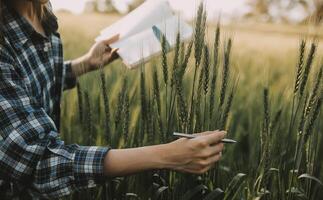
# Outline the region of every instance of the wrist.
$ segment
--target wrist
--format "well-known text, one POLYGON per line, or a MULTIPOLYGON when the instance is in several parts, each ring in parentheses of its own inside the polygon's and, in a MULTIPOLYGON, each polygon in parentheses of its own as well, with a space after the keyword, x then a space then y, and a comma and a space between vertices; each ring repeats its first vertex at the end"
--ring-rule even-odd
POLYGON ((81 57, 78 58, 71 61, 72 70, 76 77, 80 76, 90 71, 91 71, 91 65, 90 56, 87 54, 86 54, 81 57))
POLYGON ((81 57, 82 63, 82 64, 86 70, 86 72, 88 72, 92 71, 92 66, 93 66, 91 61, 91 57, 89 53, 86 54, 81 57))
POLYGON ((172 160, 173 160, 173 150, 172 143, 166 143, 168 144, 164 144, 155 146, 157 149, 156 155, 158 155, 159 165, 156 167, 159 169, 172 169, 174 168, 172 160))

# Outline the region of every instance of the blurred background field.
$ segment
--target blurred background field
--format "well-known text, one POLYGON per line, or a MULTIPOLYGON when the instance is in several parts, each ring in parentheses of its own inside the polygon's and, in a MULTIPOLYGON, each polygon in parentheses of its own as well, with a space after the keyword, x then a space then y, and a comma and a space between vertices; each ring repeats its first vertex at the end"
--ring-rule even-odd
MULTIPOLYGON (((270 86, 276 94, 293 95, 291 94, 294 81, 294 76, 299 53, 298 50, 301 39, 305 38, 310 42, 314 40, 318 42, 318 51, 313 70, 317 70, 320 62, 322 62, 322 54, 319 54, 323 48, 323 26, 294 25, 263 23, 251 23, 244 23, 232 24, 222 26, 222 35, 223 39, 233 37, 232 65, 233 69, 238 73, 240 77, 238 95, 240 101, 235 102, 233 106, 237 108, 237 113, 250 113, 245 109, 250 109, 260 107, 253 102, 258 102, 261 106, 261 87, 270 86)), ((58 12, 58 17, 60 25, 60 31, 64 45, 64 51, 65 59, 72 59, 82 55, 93 45, 94 39, 102 29, 113 23, 121 17, 119 14, 88 14, 76 15, 64 12, 58 12)), ((139 70, 129 70, 119 61, 117 61, 110 66, 106 66, 106 71, 107 81, 111 83, 113 91, 117 92, 121 84, 123 75, 126 73, 132 75, 138 81, 139 77, 137 75, 139 70)), ((99 92, 100 82, 98 78, 99 74, 95 72, 81 78, 86 82, 85 87, 89 89, 96 88, 99 92)), ((210 47, 214 37, 215 25, 210 25, 207 38, 210 42, 210 47)), ((76 90, 66 92, 67 96, 75 101, 72 105, 77 108, 76 90)), ((117 98, 116 93, 112 93, 110 98, 117 98)), ((255 112, 253 118, 259 113, 255 112)), ((147 69, 152 68, 148 65, 147 69)), ((70 114, 77 111, 73 110, 70 114)))
MULTIPOLYGON (((291 111, 296 67, 298 62, 300 41, 306 38, 308 45, 312 42, 317 43, 317 51, 313 66, 308 88, 312 87, 319 69, 323 62, 323 27, 320 23, 316 24, 292 23, 267 20, 247 20, 232 20, 221 25, 222 33, 221 60, 224 52, 223 42, 229 38, 233 38, 231 65, 234 74, 238 76, 239 80, 227 126, 230 137, 239 141, 237 145, 228 147, 221 163, 224 174, 218 182, 218 187, 225 188, 228 184, 228 177, 232 178, 236 173, 244 173, 254 177, 261 158, 261 135, 263 123, 263 88, 269 88, 270 112, 273 118, 279 111, 283 112, 279 125, 274 136, 272 167, 279 167, 279 160, 284 153, 287 143, 295 144, 297 133, 293 132, 292 138, 287 135, 291 111)), ((89 134, 79 119, 79 103, 78 94, 76 89, 65 92, 62 103, 62 114, 61 133, 64 140, 68 143, 77 143, 83 145, 106 145, 105 134, 104 104, 101 94, 102 85, 99 72, 93 72, 80 78, 79 83, 83 91, 90 95, 92 112, 91 117, 95 134, 94 141, 88 142, 89 134)), ((94 42, 94 38, 99 35, 100 31, 122 17, 118 12, 106 13, 89 12, 80 14, 75 14, 65 11, 57 11, 61 35, 64 45, 64 55, 66 60, 76 58, 84 54, 94 42)), ((110 101, 111 116, 113 122, 117 108, 119 95, 122 87, 124 76, 128 80, 130 103, 136 106, 131 107, 131 119, 130 130, 133 140, 136 136, 140 115, 140 103, 137 96, 140 90, 140 69, 128 70, 119 60, 104 69, 105 78, 107 83, 107 91, 110 101)), ((317 134, 318 142, 315 147, 317 151, 317 158, 323 157, 323 140, 322 133, 323 129, 322 112, 321 112, 315 125, 315 134, 317 134)), ((216 20, 209 20, 206 38, 211 49, 214 41, 216 20)), ((124 146, 123 133, 119 132, 113 132, 113 138, 122 138, 111 143, 114 148, 120 148, 124 146)), ((319 180, 323 180, 323 175, 322 171, 323 161, 318 159, 315 174, 319 180)), ((191 58, 187 73, 186 83, 192 82, 194 64, 191 58)), ((152 63, 148 63, 145 68, 147 75, 148 88, 151 87, 151 72, 153 68, 152 63)), ((293 155, 288 153, 287 165, 291 164, 293 155)), ((249 176, 248 185, 254 184, 249 176)), ((154 62, 161 63, 160 58, 156 58, 154 62)), ((188 84, 183 84, 187 91, 189 89, 188 84)), ((132 187, 130 192, 139 192, 132 187)), ((161 72, 161 65, 159 64, 158 72, 161 72)), ((319 188, 320 193, 322 198, 322 188, 319 188)), ((172 59, 173 53, 168 56, 172 59)), ((283 177, 289 176, 284 173, 283 177)), ((141 181, 143 185, 148 184, 141 181)))
MULTIPOLYGON (((307 38, 308 42, 314 39, 318 41, 318 53, 323 47, 323 26, 297 25, 280 24, 262 23, 233 23, 223 26, 223 37, 233 37, 233 58, 232 60, 234 68, 239 72, 242 83, 245 81, 250 84, 242 84, 244 88, 248 88, 252 90, 252 88, 259 84, 265 85, 271 76, 276 77, 273 86, 287 88, 293 83, 290 79, 294 79, 293 75, 297 61, 299 43, 302 38, 307 38), (258 74, 253 79, 251 74, 258 74), (254 85, 250 85, 252 82, 254 85)), ((122 17, 118 14, 88 14, 76 15, 59 11, 58 15, 60 26, 60 31, 63 40, 66 59, 72 59, 84 54, 94 43, 94 38, 98 36, 100 31, 122 17)), ((208 30, 208 38, 210 42, 214 39, 214 26, 211 25, 208 30)), ((126 67, 119 63, 114 66, 107 68, 112 68, 118 70, 125 71, 126 67)), ((323 57, 319 53, 318 57, 323 57)))

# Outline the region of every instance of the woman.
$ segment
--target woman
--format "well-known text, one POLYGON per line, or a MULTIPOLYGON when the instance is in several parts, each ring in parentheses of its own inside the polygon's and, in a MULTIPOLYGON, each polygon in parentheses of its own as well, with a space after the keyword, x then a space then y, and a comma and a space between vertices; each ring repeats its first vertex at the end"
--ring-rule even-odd
MULTIPOLYGON (((166 169, 199 174, 206 172, 216 162, 220 159, 223 145, 220 141, 226 133, 217 131, 202 133, 195 139, 180 139, 171 143, 132 149, 113 150, 106 147, 87 147, 75 145, 64 145, 59 136, 60 97, 63 91, 75 87, 76 78, 87 72, 96 70, 98 66, 107 65, 118 57, 116 51, 109 47, 110 43, 117 40, 117 36, 108 40, 94 44, 87 54, 73 61, 63 62, 62 44, 57 30, 58 26, 55 16, 51 12, 48 0, 1 0, 1 14, 0 74, 0 176, 2 187, 7 186, 14 188, 15 194, 22 195, 30 194, 34 197, 51 198, 56 198, 68 195, 73 191, 93 187, 103 181, 108 177, 122 176, 152 169, 166 169)), ((0 191, 0 198, 4 195, 6 191, 0 191)))

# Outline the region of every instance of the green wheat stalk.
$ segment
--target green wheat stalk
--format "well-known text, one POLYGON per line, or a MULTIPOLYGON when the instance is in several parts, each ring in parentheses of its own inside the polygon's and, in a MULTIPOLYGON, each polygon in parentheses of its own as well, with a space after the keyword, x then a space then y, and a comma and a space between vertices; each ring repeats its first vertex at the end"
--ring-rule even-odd
POLYGON ((315 82, 312 90, 309 102, 306 110, 306 114, 308 115, 312 108, 315 104, 315 103, 320 96, 319 91, 321 86, 322 78, 323 66, 322 66, 319 71, 315 82))
POLYGON ((236 93, 236 89, 238 82, 237 80, 235 84, 232 88, 228 97, 228 99, 226 103, 226 107, 225 105, 222 118, 222 124, 221 122, 220 130, 225 130, 228 119, 229 114, 231 110, 234 97, 235 91, 236 93))
POLYGON ((203 127, 206 126, 207 110, 207 96, 209 88, 210 69, 210 60, 209 49, 207 45, 205 45, 204 48, 204 58, 203 65, 204 71, 203 69, 204 77, 203 87, 204 93, 204 114, 203 127))
POLYGON ((78 103, 79 115, 79 119, 81 123, 82 125, 83 123, 83 116, 84 112, 83 103, 83 93, 81 87, 80 82, 77 82, 77 87, 78 103))
POLYGON ((171 87, 170 97, 168 100, 168 95, 167 84, 166 87, 166 127, 167 141, 168 139, 168 134, 169 130, 171 127, 171 123, 173 123, 174 119, 173 120, 175 107, 176 94, 174 94, 174 90, 177 91, 174 88, 176 72, 178 69, 179 64, 180 44, 181 46, 180 39, 180 32, 178 32, 176 36, 175 52, 174 53, 173 63, 172 70, 170 87, 171 87))
MULTIPOLYGON (((313 88, 312 94, 309 103, 309 109, 313 106, 314 109, 311 118, 309 119, 309 123, 306 129, 305 136, 305 143, 307 142, 308 138, 312 132, 314 127, 314 124, 319 114, 321 106, 322 100, 322 89, 321 85, 322 77, 322 69, 323 67, 321 67, 317 78, 313 88)), ((309 110, 308 112, 310 112, 309 110)))
POLYGON ((122 82, 122 86, 120 91, 118 95, 118 98, 117 105, 114 117, 115 121, 115 131, 122 131, 122 113, 124 101, 124 99, 127 89, 127 81, 125 77, 124 78, 122 82))
POLYGON ((204 48, 204 84, 203 82, 204 95, 206 96, 208 92, 209 86, 209 81, 210 73, 209 75, 210 69, 210 62, 209 49, 207 45, 205 45, 204 48))
POLYGON ((277 128, 278 126, 279 128, 281 118, 283 113, 283 110, 281 109, 279 109, 274 116, 272 121, 270 129, 273 130, 277 128))
POLYGON ((110 113, 109 100, 107 92, 106 82, 104 72, 102 69, 100 72, 101 83, 102 85, 102 93, 104 102, 105 114, 105 136, 106 142, 107 144, 111 142, 111 137, 110 120, 110 113))
POLYGON ((172 72, 171 86, 175 85, 174 84, 174 79, 176 75, 176 71, 179 65, 180 60, 179 55, 180 57, 180 50, 181 44, 180 39, 181 35, 180 37, 180 32, 178 32, 176 36, 176 43, 175 47, 174 56, 172 72))
POLYGON ((295 82, 294 87, 294 95, 296 95, 299 89, 299 88, 301 81, 303 70, 304 65, 304 61, 306 46, 306 41, 304 40, 302 40, 300 44, 299 51, 299 60, 297 65, 297 69, 295 82))
POLYGON ((163 34, 162 39, 161 45, 162 47, 162 62, 163 76, 165 85, 169 84, 168 83, 168 69, 167 52, 168 52, 166 42, 166 38, 163 34))
POLYGON ((164 141, 164 136, 163 125, 161 115, 161 102, 160 89, 159 85, 158 72, 156 68, 157 67, 154 67, 153 74, 153 85, 154 101, 157 108, 156 118, 158 125, 158 132, 161 138, 161 141, 165 142, 164 141))
POLYGON ((154 99, 156 103, 157 109, 159 114, 161 114, 161 102, 160 91, 159 82, 157 69, 155 68, 153 72, 153 81, 154 95, 154 99))
POLYGON ((123 119, 124 117, 123 124, 123 131, 124 141, 124 145, 127 147, 129 143, 129 132, 130 116, 130 106, 129 97, 127 93, 124 96, 124 100, 122 112, 123 112, 123 119))
POLYGON ((203 28, 203 22, 204 10, 204 6, 203 2, 201 2, 198 9, 197 14, 196 24, 194 38, 195 36, 195 55, 196 67, 199 66, 199 65, 201 58, 202 53, 201 44, 203 28))
MULTIPOLYGON (((307 120, 309 120, 309 124, 315 123, 314 122, 316 118, 315 117, 313 121, 313 118, 309 119, 310 114, 319 98, 321 97, 319 93, 321 83, 322 75, 322 67, 321 67, 314 85, 310 98, 308 100, 308 97, 306 96, 304 105, 301 118, 298 129, 298 134, 299 140, 296 149, 296 153, 295 157, 296 163, 296 169, 300 169, 299 168, 301 161, 301 157, 302 153, 303 145, 307 143, 308 139, 309 136, 312 131, 312 128, 308 128, 310 125, 307 128, 307 131, 305 127, 307 120)), ((316 110, 313 111, 316 112, 316 110)), ((314 115, 313 115, 313 116, 317 117, 314 115)))
MULTIPOLYGON (((175 108, 176 94, 176 89, 174 89, 175 79, 176 74, 179 69, 178 68, 179 62, 180 44, 180 32, 178 32, 176 38, 176 42, 175 49, 172 72, 171 81, 171 92, 169 102, 169 109, 168 114, 169 112, 169 117, 168 121, 167 126, 170 127, 170 124, 173 120, 173 116, 175 108)), ((168 131, 168 128, 167 129, 168 131)))
MULTIPOLYGON (((306 48, 306 41, 302 40, 300 44, 299 51, 299 60, 297 65, 295 82, 294 87, 294 94, 292 102, 292 109, 289 126, 288 133, 288 137, 290 137, 294 126, 299 109, 301 105, 303 94, 305 87, 308 75, 310 71, 311 64, 313 60, 315 51, 315 46, 312 44, 307 61, 305 67, 304 64, 306 48), (295 104, 297 92, 299 92, 299 94, 298 104, 295 111, 295 104)), ((294 177, 294 170, 296 166, 295 166, 297 162, 296 160, 298 155, 298 149, 303 136, 298 136, 297 140, 295 156, 294 157, 294 167, 292 173, 292 177, 289 186, 288 191, 288 200, 291 198, 291 186, 293 185, 294 177)), ((287 144, 287 151, 290 151, 290 144, 287 144)), ((306 99, 305 104, 307 100, 308 99, 306 99)))
POLYGON ((191 55, 193 45, 194 41, 192 40, 191 40, 188 45, 187 50, 186 50, 184 59, 182 63, 181 62, 181 67, 179 71, 179 75, 178 73, 180 79, 182 79, 185 73, 186 69, 188 65, 189 59, 191 55))
POLYGON ((308 55, 307 61, 305 66, 304 68, 304 72, 302 77, 302 81, 301 82, 299 92, 300 90, 300 96, 302 97, 304 93, 308 79, 308 77, 310 73, 312 65, 314 59, 317 46, 315 43, 312 43, 310 51, 308 55))
POLYGON ((185 43, 183 42, 181 42, 180 49, 180 57, 179 62, 181 65, 184 61, 185 57, 185 43))
POLYGON ((262 129, 261 140, 262 153, 264 153, 266 145, 266 142, 269 135, 269 126, 270 122, 269 107, 269 92, 268 88, 265 88, 263 92, 263 105, 264 111, 263 115, 264 117, 262 129))
POLYGON ((195 109, 195 102, 196 104, 195 97, 195 89, 197 75, 197 71, 200 64, 203 47, 201 44, 202 41, 204 41, 204 37, 203 39, 201 38, 206 36, 201 33, 203 33, 203 29, 202 24, 203 26, 204 7, 203 2, 201 2, 199 6, 197 14, 197 18, 195 26, 195 32, 194 36, 195 38, 194 42, 195 48, 195 66, 193 79, 192 86, 191 91, 192 89, 191 96, 190 109, 189 113, 188 122, 188 128, 187 132, 192 133, 194 125, 193 126, 194 121, 195 109))
POLYGON ((168 73, 168 66, 167 53, 168 51, 167 46, 166 39, 165 35, 162 35, 162 40, 161 44, 162 48, 162 68, 164 81, 165 87, 166 107, 165 105, 166 115, 166 121, 168 118, 168 102, 167 104, 168 96, 168 78, 169 80, 168 73))
POLYGON ((141 141, 143 140, 145 131, 146 129, 147 111, 147 103, 146 96, 145 79, 145 74, 143 66, 140 71, 140 94, 141 112, 141 141))
POLYGON ((184 95, 184 90, 182 82, 179 71, 177 71, 177 75, 175 77, 175 82, 177 98, 177 102, 179 113, 179 117, 181 124, 182 130, 184 130, 186 126, 187 122, 187 108, 184 95))
MULTIPOLYGON (((295 170, 298 170, 301 162, 302 153, 302 149, 304 142, 304 131, 303 133, 305 123, 306 123, 307 118, 306 113, 306 109, 308 102, 308 95, 306 95, 304 99, 303 110, 302 108, 300 123, 299 121, 297 139, 296 148, 293 161, 293 165, 291 177, 289 182, 288 193, 288 198, 286 199, 289 199, 294 195, 290 192, 292 187, 294 182, 295 177, 294 179, 295 170)), ((301 102, 298 104, 301 105, 301 102)))
POLYGON ((223 105, 225 100, 227 87, 228 83, 229 76, 230 64, 230 57, 232 44, 232 40, 230 38, 227 43, 227 45, 225 49, 224 58, 223 68, 222 75, 222 83, 221 85, 219 106, 221 109, 223 105))
POLYGON ((91 145, 94 140, 93 135, 93 122, 92 111, 90 101, 89 93, 86 90, 84 93, 84 99, 86 107, 87 115, 86 119, 87 129, 89 136, 88 145, 91 145))
POLYGON ((309 112, 311 108, 307 105, 309 105, 308 96, 307 94, 304 99, 304 103, 303 108, 301 114, 301 116, 298 127, 298 136, 300 137, 304 134, 303 132, 304 128, 309 112))
MULTIPOLYGON (((147 113, 146 117, 147 121, 146 127, 147 126, 148 143, 148 144, 152 144, 154 143, 155 135, 153 125, 154 127, 153 118, 153 104, 150 98, 147 101, 147 113)), ((148 96, 150 96, 149 94, 148 96)))
POLYGON ((201 95, 203 92, 203 84, 205 72, 203 71, 205 71, 205 67, 204 66, 200 68, 199 77, 198 84, 197 97, 197 101, 199 101, 201 97, 201 95))
POLYGON ((214 127, 210 127, 213 121, 213 116, 215 103, 216 85, 218 72, 219 56, 220 37, 220 24, 218 23, 215 33, 214 47, 213 57, 214 61, 213 62, 213 68, 210 90, 210 95, 209 106, 210 104, 209 111, 209 117, 210 121, 209 125, 209 129, 212 128, 216 128, 214 127))
POLYGON ((262 185, 264 189, 267 189, 268 187, 269 175, 268 173, 270 168, 270 164, 271 158, 270 160, 271 150, 271 142, 270 123, 270 111, 269 96, 269 92, 268 88, 265 88, 264 91, 263 95, 264 113, 264 118, 262 136, 263 139, 262 144, 263 154, 262 158, 263 168, 263 176, 262 185))

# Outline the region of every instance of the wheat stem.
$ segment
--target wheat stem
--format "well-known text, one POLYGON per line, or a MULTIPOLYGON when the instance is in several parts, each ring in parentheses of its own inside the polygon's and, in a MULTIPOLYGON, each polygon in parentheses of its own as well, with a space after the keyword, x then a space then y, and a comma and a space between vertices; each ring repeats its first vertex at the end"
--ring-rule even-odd
POLYGON ((145 83, 145 74, 144 69, 142 66, 140 73, 140 93, 141 111, 141 136, 140 141, 143 141, 144 136, 146 128, 147 112, 146 92, 145 83))
POLYGON ((220 101, 219 106, 221 109, 223 105, 225 100, 226 95, 226 91, 228 83, 230 66, 230 57, 232 44, 232 40, 230 38, 227 43, 227 44, 224 55, 224 60, 222 76, 222 81, 220 95, 220 101))
POLYGON ((219 54, 220 35, 220 24, 218 23, 215 34, 214 47, 213 46, 214 50, 213 60, 214 58, 213 65, 212 76, 210 90, 210 95, 209 106, 210 104, 209 111, 209 117, 210 121, 209 125, 209 129, 213 129, 216 127, 211 127, 211 122, 213 125, 213 115, 215 103, 216 88, 217 76, 218 72, 219 54))
POLYGON ((77 88, 78 100, 79 116, 80 123, 83 124, 83 116, 84 112, 83 109, 84 111, 83 106, 83 93, 79 82, 77 82, 77 88))
POLYGON ((91 145, 92 144, 94 139, 93 136, 92 115, 92 111, 90 102, 90 98, 88 92, 86 92, 88 91, 84 92, 84 99, 86 107, 87 113, 86 124, 87 122, 87 129, 89 136, 88 145, 91 145))
POLYGON ((102 93, 104 102, 105 114, 105 136, 106 142, 107 144, 111 142, 111 138, 110 121, 110 113, 109 100, 107 92, 106 83, 104 72, 102 69, 100 72, 101 83, 102 85, 102 93))
POLYGON ((306 44, 306 41, 304 40, 302 40, 300 44, 299 51, 299 62, 298 60, 296 75, 294 87, 294 95, 296 95, 299 89, 300 84, 302 75, 303 74, 304 60, 306 44))
POLYGON ((312 65, 314 59, 317 46, 315 43, 312 43, 311 47, 307 60, 304 70, 303 76, 302 77, 302 81, 300 85, 299 91, 300 93, 300 97, 302 97, 304 93, 308 79, 308 77, 310 73, 312 65))
POLYGON ((123 112, 123 118, 124 116, 123 125, 123 130, 124 142, 124 146, 127 147, 129 143, 129 132, 130 116, 130 108, 129 97, 127 93, 124 95, 123 112))

